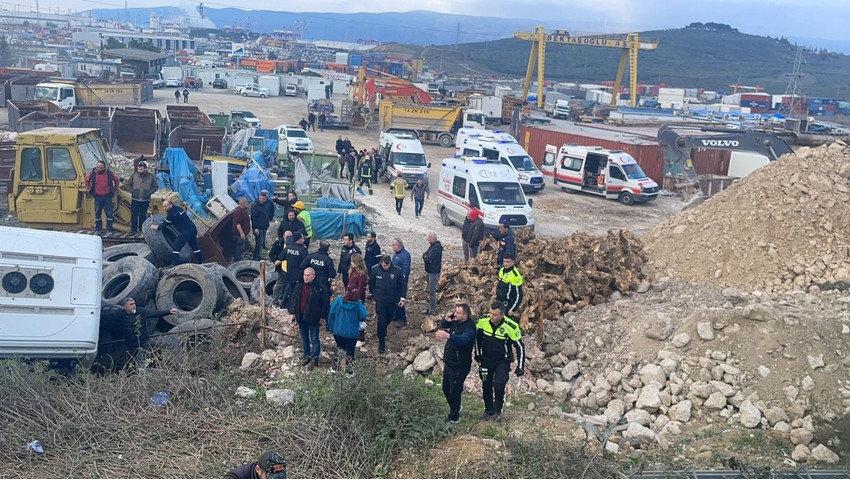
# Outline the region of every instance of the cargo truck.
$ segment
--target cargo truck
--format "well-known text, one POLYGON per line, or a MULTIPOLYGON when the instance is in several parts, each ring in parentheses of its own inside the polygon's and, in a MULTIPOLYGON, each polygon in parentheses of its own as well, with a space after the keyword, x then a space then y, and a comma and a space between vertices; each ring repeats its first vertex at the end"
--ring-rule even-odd
POLYGON ((468 97, 467 101, 470 108, 475 110, 479 110, 483 112, 484 118, 487 123, 501 123, 503 115, 503 99, 500 97, 492 95, 482 95, 476 94, 468 97))
POLYGON ((465 127, 485 129, 484 114, 479 110, 473 110, 462 106, 450 107, 435 107, 419 105, 400 105, 385 101, 381 101, 379 108, 379 129, 386 132, 406 132, 415 134, 418 140, 425 142, 435 142, 444 147, 450 147, 454 146, 456 134, 460 128, 465 127))
POLYGON ((88 84, 73 82, 46 82, 37 84, 35 90, 35 100, 48 100, 66 110, 76 106, 100 106, 104 105, 127 106, 140 106, 142 102, 142 84, 136 83, 103 84, 95 83, 88 84))
POLYGON ((556 99, 552 101, 547 101, 544 105, 544 111, 546 116, 555 118, 556 119, 568 119, 570 116, 570 111, 569 100, 565 99, 556 99))

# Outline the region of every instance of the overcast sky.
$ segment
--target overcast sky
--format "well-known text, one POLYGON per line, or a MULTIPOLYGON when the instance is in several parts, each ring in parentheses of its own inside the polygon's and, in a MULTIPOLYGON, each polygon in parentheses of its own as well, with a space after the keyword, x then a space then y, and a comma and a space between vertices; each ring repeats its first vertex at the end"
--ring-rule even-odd
MULTIPOLYGON (((318 0, 277 2, 266 0, 212 0, 202 2, 209 8, 272 9, 276 10, 349 13, 424 10, 468 15, 545 20, 562 20, 565 28, 577 31, 635 31, 684 26, 692 22, 716 22, 729 24, 745 33, 803 38, 820 38, 828 40, 847 40, 847 20, 850 16, 850 0, 823 0, 812 2, 797 0, 451 0, 357 0, 318 0)), ((83 10, 97 8, 123 8, 124 0, 39 0, 40 10, 83 10)), ((158 0, 127 0, 130 8, 181 4, 191 8, 199 2, 187 0, 168 1, 158 0)), ((0 0, 0 9, 35 9, 36 0, 23 0, 16 2, 0 0)))

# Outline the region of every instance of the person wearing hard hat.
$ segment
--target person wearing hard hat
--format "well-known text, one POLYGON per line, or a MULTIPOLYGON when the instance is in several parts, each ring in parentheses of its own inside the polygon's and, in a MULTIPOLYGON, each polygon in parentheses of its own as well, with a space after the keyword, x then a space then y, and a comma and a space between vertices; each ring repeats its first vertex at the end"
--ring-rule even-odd
POLYGON ((304 225, 305 233, 305 237, 304 244, 305 248, 309 249, 310 242, 313 237, 313 229, 311 223, 311 218, 310 213, 306 211, 305 206, 303 202, 299 200, 294 203, 293 207, 297 213, 297 217, 304 225))

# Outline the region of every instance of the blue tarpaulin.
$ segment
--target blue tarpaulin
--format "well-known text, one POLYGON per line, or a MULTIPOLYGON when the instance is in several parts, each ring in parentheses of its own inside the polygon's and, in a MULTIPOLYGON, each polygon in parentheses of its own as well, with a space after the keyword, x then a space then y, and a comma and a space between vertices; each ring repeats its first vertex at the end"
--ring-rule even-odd
POLYGON ((238 180, 231 185, 231 196, 238 202, 239 198, 246 197, 251 202, 256 201, 261 191, 266 190, 270 192, 274 192, 275 184, 269 180, 269 174, 255 165, 251 164, 238 180))
POLYGON ((182 148, 167 148, 163 157, 160 161, 160 167, 169 171, 169 176, 161 172, 158 176, 158 183, 161 188, 169 188, 179 193, 180 201, 188 206, 189 211, 203 218, 209 217, 205 207, 208 197, 200 192, 195 179, 199 172, 197 168, 182 148))
POLYGON ((339 239, 346 232, 359 236, 365 235, 366 229, 365 230, 366 222, 365 217, 362 213, 354 212, 343 212, 316 210, 310 211, 312 228, 316 239, 339 239))
POLYGON ((343 209, 355 209, 355 203, 352 201, 346 201, 335 198, 327 197, 322 197, 317 200, 317 207, 320 208, 343 209))

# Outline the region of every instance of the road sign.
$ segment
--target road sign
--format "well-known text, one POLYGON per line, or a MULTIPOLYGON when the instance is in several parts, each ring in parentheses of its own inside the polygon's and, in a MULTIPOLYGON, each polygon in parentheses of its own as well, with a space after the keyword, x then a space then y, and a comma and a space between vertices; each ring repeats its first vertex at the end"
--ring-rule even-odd
POLYGON ((232 43, 232 55, 237 56, 244 56, 245 52, 245 45, 242 43, 232 43))

